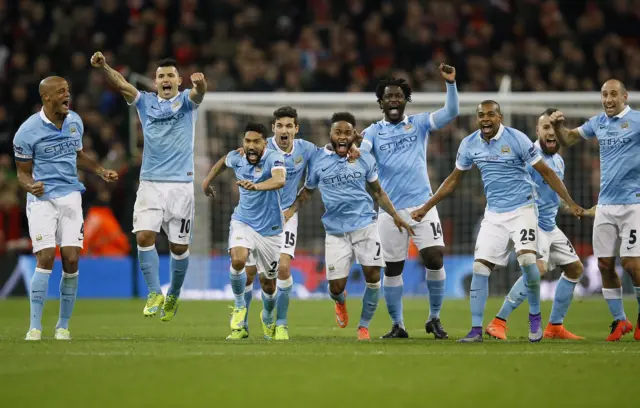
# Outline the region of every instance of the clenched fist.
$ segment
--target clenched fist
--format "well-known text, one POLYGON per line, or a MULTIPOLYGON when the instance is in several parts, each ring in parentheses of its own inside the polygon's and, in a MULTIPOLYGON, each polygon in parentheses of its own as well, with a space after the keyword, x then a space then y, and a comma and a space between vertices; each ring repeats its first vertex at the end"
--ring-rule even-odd
POLYGON ((97 51, 99 52, 94 53, 92 57, 91 58, 91 65, 96 68, 101 68, 105 66, 106 60, 104 56, 101 52, 97 51))

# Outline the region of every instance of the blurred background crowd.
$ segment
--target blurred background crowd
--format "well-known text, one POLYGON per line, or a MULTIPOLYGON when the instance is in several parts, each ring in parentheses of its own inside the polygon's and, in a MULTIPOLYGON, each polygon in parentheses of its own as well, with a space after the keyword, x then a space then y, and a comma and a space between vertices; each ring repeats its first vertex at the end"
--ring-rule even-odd
MULTIPOLYGON (((94 50, 102 50, 110 64, 124 74, 139 73, 153 78, 157 60, 168 55, 177 58, 182 78, 187 79, 192 72, 201 71, 207 76, 210 91, 372 92, 378 80, 390 73, 408 79, 416 92, 442 92, 444 88, 436 70, 441 60, 457 67, 459 91, 497 91, 502 76, 511 75, 513 91, 597 91, 604 80, 613 77, 623 80, 629 90, 640 89, 640 0, 565 1, 545 0, 252 0, 0 0, 0 251, 29 251, 23 194, 17 186, 12 155, 12 138, 20 123, 41 107, 36 84, 43 78, 54 73, 68 79, 72 89, 73 107, 85 121, 84 149, 123 176, 117 185, 107 187, 91 176, 82 175, 88 190, 84 197, 85 213, 94 210, 100 221, 93 227, 121 234, 110 250, 128 252, 134 195, 140 158, 129 153, 129 111, 123 99, 107 85, 102 74, 90 68, 89 59, 94 50), (113 215, 107 222, 101 211, 113 215)), ((598 169, 597 145, 567 153, 568 184, 575 197, 586 206, 594 204, 598 189, 598 171, 584 175, 583 168, 598 169)), ((433 136, 428 147, 432 183, 436 188, 450 170, 460 138, 473 130, 473 121, 458 119, 441 137, 433 136)), ((234 137, 215 138, 211 131, 211 156, 216 159, 236 146, 234 137)), ((468 197, 468 215, 476 220, 482 213, 484 202, 476 197, 477 189, 468 197)), ((226 129, 231 136, 240 130, 239 120, 217 116, 217 129, 226 129)), ((324 134, 303 121, 301 135, 321 145, 324 134)), ((590 239, 590 224, 574 231, 577 250, 590 239)), ((227 221, 218 220, 214 237, 220 240, 227 221)), ((443 208, 444 217, 455 225, 457 216, 443 208)), ((104 253, 105 248, 97 246, 86 253, 104 253)), ((457 222, 468 223, 471 218, 460 218, 457 222)))

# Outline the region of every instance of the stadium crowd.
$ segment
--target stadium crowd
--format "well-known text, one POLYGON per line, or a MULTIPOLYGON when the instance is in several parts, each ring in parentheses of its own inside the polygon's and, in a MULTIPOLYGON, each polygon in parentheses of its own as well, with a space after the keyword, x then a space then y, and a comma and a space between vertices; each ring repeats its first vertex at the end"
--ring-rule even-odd
MULTIPOLYGON (((110 188, 86 175, 82 176, 88 190, 83 199, 86 212, 90 207, 111 208, 123 232, 129 232, 140 158, 127 155, 129 111, 121 96, 108 87, 102 74, 90 68, 89 59, 94 50, 102 50, 112 65, 125 75, 139 73, 153 78, 156 61, 169 54, 177 59, 183 79, 197 71, 205 72, 211 91, 372 92, 378 79, 390 73, 410 80, 415 92, 442 92, 444 88, 435 63, 442 60, 457 67, 459 91, 496 91, 503 75, 511 75, 513 91, 597 91, 605 78, 618 77, 631 91, 640 88, 640 43, 637 28, 640 23, 640 0, 581 1, 523 0, 518 1, 414 0, 403 2, 384 0, 89 0, 0 0, 0 251, 28 249, 23 193, 19 191, 12 162, 12 138, 20 123, 40 108, 37 83, 53 72, 70 80, 74 108, 85 122, 84 149, 121 174, 121 181, 110 188)), ((598 174, 583 175, 582 168, 598 168, 597 146, 566 152, 568 188, 585 207, 594 204, 598 189, 598 174)), ((459 120, 439 138, 433 136, 428 147, 432 183, 436 187, 453 167, 453 158, 443 159, 443 152, 455 152, 461 137, 473 130, 469 121, 459 120)), ((212 139, 211 154, 216 157, 233 148, 241 123, 232 117, 217 129, 226 129, 228 137, 212 139)), ((441 217, 466 225, 481 216, 484 202, 468 194, 469 209, 460 220, 443 208, 441 217)), ((583 227, 566 229, 579 251, 590 238, 591 225, 586 222, 583 227)), ((321 144, 326 133, 308 131, 309 125, 303 122, 301 135, 321 144)), ((220 239, 227 224, 219 222, 215 236, 220 239)))

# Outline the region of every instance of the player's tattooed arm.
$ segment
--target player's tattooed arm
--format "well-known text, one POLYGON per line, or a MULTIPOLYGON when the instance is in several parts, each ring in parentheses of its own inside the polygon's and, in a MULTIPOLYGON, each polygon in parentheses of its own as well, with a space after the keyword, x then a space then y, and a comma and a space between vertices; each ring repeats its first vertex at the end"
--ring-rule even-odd
POLYGON ((560 197, 569 207, 572 214, 578 218, 583 215, 585 210, 574 202, 567 190, 564 184, 553 170, 542 160, 540 160, 531 166, 540 174, 547 183, 560 197))
POLYGON ((285 211, 283 213, 285 217, 285 222, 289 220, 298 210, 298 209, 302 207, 305 202, 311 199, 311 197, 315 191, 315 189, 311 189, 303 187, 300 191, 293 204, 285 211))
POLYGON ((411 215, 412 219, 419 222, 428 213, 430 209, 434 207, 447 196, 454 192, 458 184, 466 172, 456 167, 453 171, 444 181, 433 196, 420 208, 412 212, 411 215))
POLYGON ((193 85, 193 88, 190 90, 189 97, 192 102, 199 105, 202 102, 207 91, 207 84, 203 73, 193 73, 190 78, 193 85))
POLYGON ((24 190, 32 194, 37 197, 41 197, 44 193, 44 183, 41 181, 36 182, 33 178, 32 173, 33 160, 26 161, 16 160, 17 174, 17 178, 20 185, 24 190))
POLYGON ((255 191, 269 191, 276 190, 280 189, 284 187, 286 183, 286 170, 283 168, 276 168, 272 170, 271 177, 270 178, 260 183, 255 184, 247 180, 238 180, 237 183, 239 186, 245 189, 255 191))
POLYGON ((415 235, 413 229, 400 217, 388 196, 381 186, 378 180, 372 182, 368 182, 367 186, 370 194, 376 203, 388 214, 392 217, 395 224, 401 233, 403 228, 408 231, 410 235, 415 235))
POLYGON ((565 118, 563 112, 557 111, 548 116, 558 138, 560 145, 567 147, 575 144, 582 140, 582 137, 579 131, 579 128, 575 128, 570 130, 565 127, 564 124, 565 118))
POLYGON ((202 189, 205 195, 215 198, 216 194, 215 188, 211 184, 216 177, 223 172, 227 168, 226 163, 227 155, 224 155, 211 169, 207 176, 205 178, 202 183, 202 189))
POLYGON ((77 151, 77 166, 79 169, 93 173, 99 176, 107 182, 113 182, 118 180, 118 173, 113 170, 105 169, 96 161, 89 155, 83 151, 77 151))
POLYGON ((129 104, 133 103, 138 94, 138 90, 134 86, 127 82, 125 78, 120 73, 109 66, 106 62, 104 55, 100 52, 95 52, 91 58, 91 63, 93 67, 101 69, 105 72, 108 83, 120 92, 129 104))

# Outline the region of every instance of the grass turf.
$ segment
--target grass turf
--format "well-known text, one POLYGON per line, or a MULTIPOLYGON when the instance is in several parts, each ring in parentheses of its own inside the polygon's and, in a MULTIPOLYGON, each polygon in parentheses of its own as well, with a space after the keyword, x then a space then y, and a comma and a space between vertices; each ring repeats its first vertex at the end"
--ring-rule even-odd
MULTIPOLYGON (((631 334, 618 343, 604 343, 611 318, 603 299, 575 300, 566 319, 567 328, 589 339, 583 342, 545 341, 536 345, 527 343, 526 304, 514 313, 510 320, 509 342, 487 340, 482 344, 457 344, 454 340, 436 341, 424 333, 427 299, 407 299, 404 312, 411 340, 376 340, 391 327, 385 306, 382 302, 371 325, 372 343, 358 343, 355 339, 361 301, 352 298, 349 303, 350 325, 346 330, 336 328, 331 301, 292 301, 289 318, 291 342, 263 341, 259 319, 260 302, 254 300, 250 313, 251 339, 235 342, 227 342, 229 310, 225 302, 183 302, 175 319, 169 323, 142 316, 143 300, 79 300, 70 326, 74 340, 70 343, 52 340, 59 302, 50 300, 45 307, 43 342, 24 342, 28 321, 28 300, 0 301, 0 405, 4 407, 48 406, 55 407, 222 406, 326 407, 394 407, 434 406, 601 407, 624 395, 625 405, 633 406, 640 363, 640 342, 634 342, 631 334)), ((445 301, 441 321, 454 339, 466 335, 470 324, 468 301, 445 301)), ((494 297, 487 303, 485 322, 498 310, 502 300, 494 297)), ((626 311, 635 325, 637 308, 635 298, 625 301, 626 311)), ((542 304, 545 325, 552 304, 542 304)))

